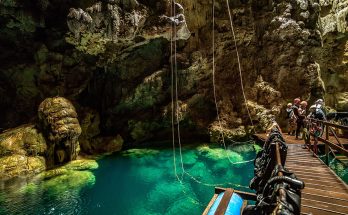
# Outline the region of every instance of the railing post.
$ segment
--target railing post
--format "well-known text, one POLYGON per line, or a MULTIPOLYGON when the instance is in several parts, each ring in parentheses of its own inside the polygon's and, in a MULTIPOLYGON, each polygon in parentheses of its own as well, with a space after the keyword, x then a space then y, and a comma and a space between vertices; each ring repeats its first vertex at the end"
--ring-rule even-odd
POLYGON ((329 140, 329 125, 325 125, 326 135, 325 139, 326 137, 326 140, 329 140))
POLYGON ((313 152, 316 156, 318 153, 318 138, 316 135, 314 138, 313 152))
POLYGON ((325 143, 325 164, 328 165, 329 163, 329 147, 327 143, 325 143))

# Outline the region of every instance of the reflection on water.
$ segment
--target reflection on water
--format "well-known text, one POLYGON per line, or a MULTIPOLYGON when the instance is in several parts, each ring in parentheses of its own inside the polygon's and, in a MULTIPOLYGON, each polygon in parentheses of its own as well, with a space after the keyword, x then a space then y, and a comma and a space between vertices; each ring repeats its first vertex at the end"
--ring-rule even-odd
POLYGON ((99 159, 98 164, 89 162, 83 164, 79 163, 40 175, 26 185, 0 190, 0 214, 115 214, 120 215, 139 214, 201 214, 214 192, 213 183, 246 191, 250 191, 247 187, 250 180, 253 176, 253 162, 231 165, 230 161, 235 162, 250 160, 254 158, 258 147, 252 144, 232 147, 227 151, 220 148, 204 145, 185 147, 182 152, 183 167, 188 174, 183 174, 178 150, 176 153, 176 165, 179 179, 183 179, 181 184, 174 175, 173 160, 173 151, 169 149, 133 149, 99 159))

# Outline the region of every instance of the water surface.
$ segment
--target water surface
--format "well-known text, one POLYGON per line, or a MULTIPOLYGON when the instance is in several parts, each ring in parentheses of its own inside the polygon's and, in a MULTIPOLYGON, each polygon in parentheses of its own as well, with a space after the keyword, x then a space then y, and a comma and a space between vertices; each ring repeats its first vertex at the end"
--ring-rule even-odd
POLYGON ((179 151, 176 149, 176 163, 177 175, 174 174, 173 149, 133 149, 101 158, 98 162, 99 167, 94 170, 70 171, 65 175, 44 180, 26 185, 19 185, 12 189, 6 188, 0 191, 0 214, 100 214, 130 215, 159 214, 179 214, 188 215, 201 214, 214 192, 214 186, 232 187, 240 190, 249 191, 248 184, 253 175, 253 162, 239 163, 254 159, 259 146, 251 144, 232 147, 227 151, 219 147, 214 147, 206 145, 189 146, 182 149, 182 165, 179 151), (182 166, 186 173, 183 174, 182 166))

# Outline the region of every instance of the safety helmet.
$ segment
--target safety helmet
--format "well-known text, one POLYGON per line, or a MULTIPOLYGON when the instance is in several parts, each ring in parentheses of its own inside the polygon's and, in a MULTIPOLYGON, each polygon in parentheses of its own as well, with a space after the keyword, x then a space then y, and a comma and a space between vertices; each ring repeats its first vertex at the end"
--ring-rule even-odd
POLYGON ((287 106, 288 108, 292 107, 292 103, 288 103, 287 106))
POLYGON ((307 107, 307 102, 305 101, 301 101, 300 105, 304 107, 307 107))
POLYGON ((294 100, 294 104, 300 104, 301 101, 300 98, 295 98, 294 100))
POLYGON ((316 105, 311 105, 309 109, 309 110, 314 111, 316 110, 316 105))
POLYGON ((323 99, 319 99, 314 103, 317 104, 323 105, 324 103, 323 99))

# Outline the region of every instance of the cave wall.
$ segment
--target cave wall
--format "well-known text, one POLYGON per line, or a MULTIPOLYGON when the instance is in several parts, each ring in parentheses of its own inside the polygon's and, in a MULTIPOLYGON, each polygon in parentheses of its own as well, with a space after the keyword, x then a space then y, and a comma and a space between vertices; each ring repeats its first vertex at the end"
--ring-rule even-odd
MULTIPOLYGON (((0 2, 0 47, 2 51, 0 55, 0 107, 2 114, 0 118, 0 128, 5 129, 35 120, 38 104, 47 97, 58 96, 66 97, 74 103, 80 120, 86 123, 82 127, 82 143, 89 152, 101 142, 99 136, 122 137, 127 142, 140 143, 150 139, 169 139, 171 130, 171 61, 177 59, 178 71, 178 117, 183 128, 182 133, 185 138, 201 136, 215 138, 221 128, 218 126, 212 89, 212 1, 178 0, 177 14, 171 14, 169 1, 114 1, 98 3, 98 1, 38 1, 7 1, 0 2), (177 54, 171 53, 170 28, 172 22, 177 22, 177 54), (93 135, 85 135, 89 128, 93 128, 93 135)), ((297 96, 312 102, 318 98, 325 98, 326 104, 339 111, 346 111, 348 98, 347 83, 347 20, 348 2, 336 0, 300 0, 252 1, 230 1, 247 102, 253 123, 259 131, 265 129, 273 115, 282 122, 282 111, 287 103, 297 96)), ((242 93, 235 46, 232 35, 225 0, 215 0, 215 49, 217 101, 221 116, 223 131, 228 137, 239 138, 251 131, 250 123, 242 93)))

